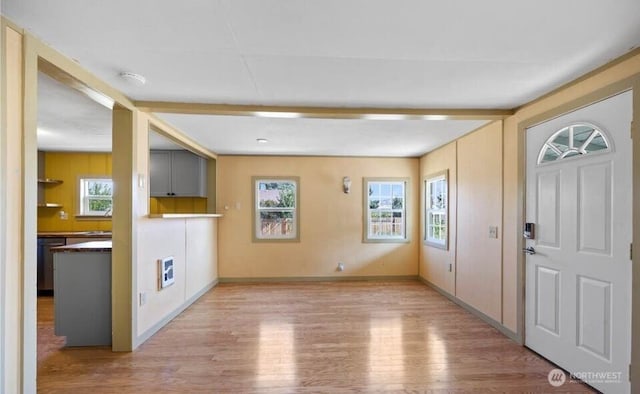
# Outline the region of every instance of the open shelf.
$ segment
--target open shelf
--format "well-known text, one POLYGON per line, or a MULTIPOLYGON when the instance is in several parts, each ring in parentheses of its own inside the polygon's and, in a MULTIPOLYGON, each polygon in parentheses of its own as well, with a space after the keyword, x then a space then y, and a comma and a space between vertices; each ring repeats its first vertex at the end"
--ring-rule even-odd
POLYGON ((38 183, 45 184, 61 184, 64 182, 61 180, 46 178, 39 178, 38 181, 38 183))

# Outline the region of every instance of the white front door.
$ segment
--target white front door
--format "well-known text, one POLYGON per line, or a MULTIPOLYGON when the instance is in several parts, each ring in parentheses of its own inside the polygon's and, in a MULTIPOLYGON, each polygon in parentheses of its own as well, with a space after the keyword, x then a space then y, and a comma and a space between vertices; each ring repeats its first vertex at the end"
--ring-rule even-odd
POLYGON ((526 187, 526 222, 535 223, 534 238, 526 241, 526 247, 530 249, 526 258, 526 309, 525 342, 527 346, 604 393, 630 393, 629 372, 631 340, 631 272, 630 245, 632 238, 632 153, 630 133, 632 114, 632 93, 625 92, 528 129, 526 133, 527 154, 526 187))

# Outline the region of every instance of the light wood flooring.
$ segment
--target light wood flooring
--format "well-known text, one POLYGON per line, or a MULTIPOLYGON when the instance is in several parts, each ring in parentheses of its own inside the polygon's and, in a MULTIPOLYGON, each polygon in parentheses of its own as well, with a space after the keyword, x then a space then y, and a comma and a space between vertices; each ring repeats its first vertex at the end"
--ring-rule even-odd
POLYGON ((592 392, 587 386, 571 381, 557 389, 548 384, 547 375, 554 366, 525 348, 518 345, 494 329, 419 282, 399 281, 395 282, 323 282, 268 284, 222 284, 213 289, 133 353, 112 353, 109 348, 63 348, 63 340, 53 336, 51 298, 39 298, 38 393, 254 393, 447 392, 485 393, 490 392, 592 392))

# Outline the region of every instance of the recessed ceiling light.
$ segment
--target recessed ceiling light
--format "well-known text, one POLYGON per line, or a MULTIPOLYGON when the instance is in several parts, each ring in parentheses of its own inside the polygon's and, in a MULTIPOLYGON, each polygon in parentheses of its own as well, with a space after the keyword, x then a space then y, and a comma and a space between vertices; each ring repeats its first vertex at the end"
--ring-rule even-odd
POLYGON ((264 138, 258 138, 256 139, 257 143, 261 144, 265 144, 268 143, 268 139, 264 138))
POLYGON ((130 72, 122 72, 118 75, 129 83, 136 86, 141 86, 145 84, 146 82, 146 78, 142 75, 130 72))
POLYGON ((362 116, 362 119, 369 120, 405 120, 408 118, 407 115, 401 114, 366 114, 362 116))

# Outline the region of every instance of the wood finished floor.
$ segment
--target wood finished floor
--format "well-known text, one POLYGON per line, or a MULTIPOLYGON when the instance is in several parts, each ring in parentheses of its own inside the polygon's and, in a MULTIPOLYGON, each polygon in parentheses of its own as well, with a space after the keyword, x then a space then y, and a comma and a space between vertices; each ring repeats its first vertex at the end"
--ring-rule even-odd
POLYGON ((419 282, 400 281, 396 282, 333 282, 266 284, 222 284, 212 290, 133 353, 113 353, 107 348, 63 348, 63 339, 53 337, 53 304, 50 298, 40 298, 38 306, 38 392, 43 393, 234 393, 447 392, 483 393, 488 392, 593 392, 586 386, 573 382, 556 389, 548 384, 547 375, 554 366, 530 351, 516 344, 486 324, 419 282))

